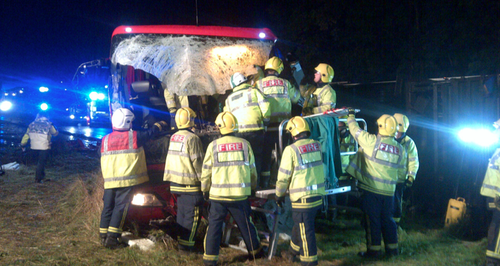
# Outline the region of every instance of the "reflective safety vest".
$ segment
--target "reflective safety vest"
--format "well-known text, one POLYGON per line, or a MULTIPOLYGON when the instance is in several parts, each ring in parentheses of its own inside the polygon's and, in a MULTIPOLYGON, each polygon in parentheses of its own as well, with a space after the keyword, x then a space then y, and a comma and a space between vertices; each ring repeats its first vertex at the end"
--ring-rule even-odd
MULTIPOLYGON (((295 206, 293 202, 303 198, 325 195, 325 177, 322 157, 321 146, 319 142, 312 139, 301 139, 288 146, 284 149, 278 173, 276 185, 276 196, 283 197, 288 189, 293 208, 308 208, 317 206, 308 206, 305 202, 295 206), (302 204, 304 206, 298 206, 302 204)), ((321 206, 322 201, 318 202, 321 206)))
POLYGON ((399 176, 406 173, 407 158, 406 153, 402 145, 397 142, 393 137, 371 134, 361 129, 353 116, 349 116, 347 120, 350 132, 359 144, 361 148, 351 161, 346 171, 359 180, 358 187, 374 193, 389 196, 393 196, 395 191, 397 181, 399 176))
POLYGON ((244 139, 233 136, 225 136, 210 143, 207 149, 204 160, 201 178, 201 190, 204 192, 210 192, 210 199, 215 200, 225 200, 233 201, 246 199, 251 194, 251 190, 256 188, 257 182, 257 174, 255 166, 255 160, 253 152, 249 143, 244 139))
POLYGON ((30 123, 30 124, 21 142, 22 145, 26 145, 30 138, 30 145, 31 149, 36 150, 47 150, 51 148, 51 139, 52 135, 57 136, 58 132, 47 118, 41 117, 30 123))
POLYGON ((186 186, 170 186, 170 192, 200 192, 200 180, 202 164, 203 162, 204 152, 201 140, 197 135, 187 130, 180 130, 171 136, 167 155, 165 165, 164 177, 163 180, 186 186))
POLYGON ((493 155, 489 160, 489 162, 480 192, 481 195, 493 198, 500 195, 500 148, 498 148, 493 155))
POLYGON ((273 75, 271 75, 262 79, 257 82, 257 86, 259 90, 265 94, 270 104, 271 114, 270 123, 279 123, 284 120, 290 118, 291 116, 292 103, 295 104, 299 101, 300 97, 300 91, 295 88, 288 80, 277 77, 273 75))
POLYGON ((238 126, 238 132, 250 132, 264 129, 264 122, 269 122, 271 111, 268 101, 262 92, 248 84, 245 83, 234 88, 232 92, 225 101, 224 111, 229 111, 237 118, 238 126))
POLYGON ((128 131, 114 131, 103 138, 101 148, 101 167, 104 180, 104 188, 108 189, 134 186, 148 181, 147 169, 145 155, 143 147, 138 147, 137 140, 137 132, 130 130, 128 131))
MULTIPOLYGON (((349 134, 348 136, 341 140, 340 145, 340 151, 343 152, 347 152, 354 151, 357 144, 352 136, 352 135, 349 134)), ((354 157, 354 155, 342 155, 341 158, 342 170, 344 174, 350 162, 350 159, 354 157)))
POLYGON ((419 166, 418 151, 416 147, 415 143, 409 136, 405 136, 401 142, 401 145, 404 147, 408 157, 407 158, 407 169, 406 173, 403 174, 405 175, 400 176, 398 180, 398 183, 404 183, 408 177, 408 176, 412 176, 415 181, 419 166))
POLYGON ((327 84, 322 87, 315 90, 311 95, 311 96, 306 99, 308 107, 313 107, 312 114, 322 113, 327 110, 335 108, 336 104, 336 93, 330 85, 327 84))

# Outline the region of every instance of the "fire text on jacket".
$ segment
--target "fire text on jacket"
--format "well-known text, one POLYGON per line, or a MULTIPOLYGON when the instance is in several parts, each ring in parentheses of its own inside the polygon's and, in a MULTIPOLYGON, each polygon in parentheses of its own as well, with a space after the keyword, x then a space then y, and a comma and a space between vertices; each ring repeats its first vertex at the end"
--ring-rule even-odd
POLYGON ((186 137, 182 135, 178 135, 174 134, 171 138, 171 141, 176 142, 183 142, 185 138, 186 137))
POLYGON ((379 150, 390 153, 395 154, 399 154, 399 148, 395 147, 395 146, 383 143, 381 143, 379 147, 379 150))
POLYGON ((241 143, 233 143, 219 144, 218 146, 218 150, 219 152, 223 152, 238 151, 243 150, 243 143, 239 142, 241 143))
POLYGON ((280 86, 284 86, 284 84, 283 80, 277 79, 273 80, 271 80, 263 81, 262 84, 263 87, 280 86))
POLYGON ((310 143, 312 144, 308 144, 300 146, 298 148, 301 154, 312 152, 320 151, 320 148, 319 143, 310 143))

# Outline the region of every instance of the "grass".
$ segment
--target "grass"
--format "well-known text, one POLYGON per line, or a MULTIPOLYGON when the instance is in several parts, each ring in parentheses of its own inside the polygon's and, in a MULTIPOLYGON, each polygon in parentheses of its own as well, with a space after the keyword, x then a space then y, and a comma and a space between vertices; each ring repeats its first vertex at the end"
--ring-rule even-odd
MULTIPOLYGON (((95 153, 69 151, 53 157, 45 172, 53 181, 41 184, 34 184, 35 165, 31 162, 16 171, 10 171, 0 178, 0 265, 202 265, 202 255, 181 256, 176 252, 176 244, 162 230, 150 231, 157 239, 155 247, 149 251, 142 251, 137 248, 128 248, 117 250, 108 250, 101 247, 99 243, 98 232, 100 213, 102 206, 102 178, 100 178, 99 161, 95 153)), ((485 238, 475 241, 465 241, 457 237, 456 227, 446 230, 436 226, 436 221, 418 216, 406 221, 399 233, 400 256, 377 261, 365 260, 357 256, 358 252, 366 249, 364 231, 359 222, 359 214, 347 212, 341 214, 334 222, 325 219, 317 218, 316 227, 320 265, 480 265, 484 263, 486 244, 485 238)), ((247 262, 244 254, 234 249, 222 248, 220 258, 221 265, 291 265, 279 256, 274 257, 272 261, 261 259, 254 262, 247 262)), ((288 248, 288 243, 281 242, 277 253, 288 248)), ((297 261, 294 265, 300 265, 297 261)))

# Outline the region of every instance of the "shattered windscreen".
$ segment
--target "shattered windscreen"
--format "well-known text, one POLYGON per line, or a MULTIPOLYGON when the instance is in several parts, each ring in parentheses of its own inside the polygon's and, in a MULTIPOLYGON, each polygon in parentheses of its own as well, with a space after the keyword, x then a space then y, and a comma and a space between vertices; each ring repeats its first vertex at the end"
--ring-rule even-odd
POLYGON ((238 72, 248 75, 255 69, 253 65, 264 65, 272 48, 273 42, 254 39, 241 39, 222 37, 166 35, 142 34, 121 40, 114 48, 111 60, 113 64, 129 65, 154 75, 167 86, 169 92, 179 95, 203 95, 224 94, 226 90, 230 89, 229 78, 233 73, 238 72))

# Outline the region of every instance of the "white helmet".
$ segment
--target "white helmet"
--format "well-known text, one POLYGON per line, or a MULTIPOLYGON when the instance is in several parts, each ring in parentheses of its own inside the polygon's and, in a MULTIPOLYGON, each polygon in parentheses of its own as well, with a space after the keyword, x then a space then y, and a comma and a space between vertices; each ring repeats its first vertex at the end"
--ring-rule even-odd
POLYGON ((112 117, 112 125, 113 129, 118 130, 129 130, 132 126, 132 121, 133 121, 135 117, 133 113, 128 109, 124 108, 118 108, 114 113, 112 117))
POLYGON ((230 81, 231 88, 237 87, 238 86, 243 83, 247 81, 246 77, 242 74, 238 72, 236 72, 231 76, 230 81))

